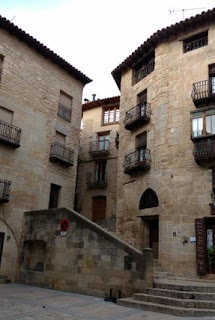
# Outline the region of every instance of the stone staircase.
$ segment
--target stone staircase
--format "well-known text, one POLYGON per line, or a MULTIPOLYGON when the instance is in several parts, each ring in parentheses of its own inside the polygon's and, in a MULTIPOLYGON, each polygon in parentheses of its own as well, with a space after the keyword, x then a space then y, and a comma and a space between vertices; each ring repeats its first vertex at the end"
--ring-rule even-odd
POLYGON ((118 300, 117 304, 128 307, 140 308, 146 310, 183 317, 192 316, 196 317, 211 316, 215 316, 215 281, 205 281, 198 279, 190 279, 178 277, 174 277, 166 270, 155 264, 154 267, 154 287, 148 289, 143 293, 137 293, 131 298, 125 298, 118 300))
POLYGON ((0 274, 0 286, 2 284, 6 284, 10 283, 10 281, 7 276, 0 274))

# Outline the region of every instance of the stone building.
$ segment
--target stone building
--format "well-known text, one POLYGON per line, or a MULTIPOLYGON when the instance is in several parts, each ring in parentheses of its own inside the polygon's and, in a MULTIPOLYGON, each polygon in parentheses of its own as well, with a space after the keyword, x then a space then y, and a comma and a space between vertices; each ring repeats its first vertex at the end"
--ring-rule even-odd
POLYGON ((123 237, 138 248, 149 246, 154 249, 154 257, 159 259, 159 263, 175 274, 196 276, 197 273, 203 275, 214 272, 210 270, 207 252, 215 243, 214 193, 215 189, 215 151, 214 147, 215 121, 215 28, 215 9, 213 9, 156 32, 115 69, 112 74, 121 91, 120 106, 120 143, 118 157, 118 177, 117 228, 123 237))
POLYGON ((115 226, 117 189, 117 169, 119 118, 119 97, 110 97, 112 98, 100 99, 83 104, 82 129, 80 139, 80 155, 79 159, 77 188, 78 202, 78 211, 87 217, 100 224, 112 230, 115 226))
POLYGON ((69 208, 73 208, 75 189, 80 126, 82 113, 82 92, 84 85, 91 81, 90 79, 56 54, 26 33, 4 18, 0 17, 0 142, 0 252, 1 274, 7 274, 13 281, 17 269, 18 253, 23 215, 23 211, 36 210, 65 206, 69 208))

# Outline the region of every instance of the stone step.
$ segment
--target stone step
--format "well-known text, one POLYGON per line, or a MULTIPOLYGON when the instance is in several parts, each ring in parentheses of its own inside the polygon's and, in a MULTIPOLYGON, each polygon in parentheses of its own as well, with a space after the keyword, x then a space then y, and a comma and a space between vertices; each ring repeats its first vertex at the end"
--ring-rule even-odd
POLYGON ((211 283, 198 282, 192 281, 194 282, 186 281, 188 282, 172 281, 165 280, 163 281, 158 279, 154 281, 154 287, 157 288, 171 290, 185 291, 194 292, 200 292, 215 293, 215 285, 211 283))
POLYGON ((135 300, 132 298, 125 298, 117 300, 117 303, 122 306, 128 307, 132 307, 146 310, 156 312, 173 315, 176 316, 183 316, 181 317, 190 316, 202 317, 205 316, 215 316, 215 309, 205 309, 189 308, 185 308, 155 303, 135 300))
POLYGON ((147 293, 151 295, 158 296, 163 296, 182 299, 187 299, 204 300, 215 301, 215 293, 196 292, 186 291, 171 290, 155 288, 151 288, 153 289, 147 289, 146 292, 147 293))
POLYGON ((0 284, 6 284, 10 283, 10 280, 6 279, 0 279, 0 284))
POLYGON ((183 299, 170 297, 162 296, 156 296, 148 294, 146 294, 138 293, 134 295, 134 299, 140 301, 148 302, 152 303, 168 305, 169 306, 173 306, 185 308, 189 308, 206 309, 214 309, 215 311, 215 301, 198 300, 190 299, 183 299))
POLYGON ((161 272, 166 272, 166 269, 162 267, 158 266, 154 267, 153 266, 153 271, 154 273, 161 272))

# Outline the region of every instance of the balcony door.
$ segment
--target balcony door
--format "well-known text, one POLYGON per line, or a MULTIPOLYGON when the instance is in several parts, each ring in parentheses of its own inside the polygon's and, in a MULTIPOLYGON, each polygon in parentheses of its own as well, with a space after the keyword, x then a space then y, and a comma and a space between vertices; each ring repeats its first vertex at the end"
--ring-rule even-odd
POLYGON ((209 77, 210 91, 211 95, 215 95, 215 64, 211 65, 209 65, 209 77))
POLYGON ((101 162, 96 162, 95 173, 95 181, 97 182, 101 182, 106 180, 106 161, 99 161, 101 162))
POLYGON ((4 240, 4 236, 5 234, 1 232, 0 233, 0 266, 1 264, 2 255, 4 240))
POLYGON ((58 207, 59 199, 59 195, 61 187, 61 186, 55 184, 51 184, 50 194, 49 203, 49 209, 53 208, 57 208, 58 207))
POLYGON ((97 196, 92 198, 93 202, 93 209, 92 220, 96 222, 96 221, 105 219, 106 211, 106 196, 97 196))
POLYGON ((99 133, 98 136, 98 150, 102 151, 103 150, 107 150, 108 152, 109 148, 109 132, 107 133, 99 133))

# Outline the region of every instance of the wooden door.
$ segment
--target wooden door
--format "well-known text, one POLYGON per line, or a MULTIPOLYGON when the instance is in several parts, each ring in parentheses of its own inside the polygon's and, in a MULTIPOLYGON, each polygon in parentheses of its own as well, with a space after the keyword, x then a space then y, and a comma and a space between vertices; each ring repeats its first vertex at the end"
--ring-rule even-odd
POLYGON ((156 260, 158 257, 158 250, 159 236, 159 232, 158 221, 157 219, 155 220, 149 221, 149 247, 153 249, 153 255, 156 260))
POLYGON ((206 239, 205 224, 205 220, 203 219, 197 219, 195 220, 196 238, 196 248, 197 268, 197 273, 201 275, 205 275, 207 272, 206 250, 206 239))
POLYGON ((4 237, 5 234, 0 232, 0 265, 1 263, 2 253, 3 249, 4 237))
POLYGON ((95 221, 101 220, 105 219, 106 211, 106 197, 104 196, 100 196, 96 197, 93 197, 93 211, 92 220, 95 221))

